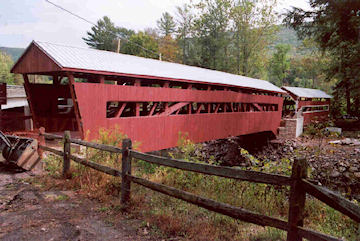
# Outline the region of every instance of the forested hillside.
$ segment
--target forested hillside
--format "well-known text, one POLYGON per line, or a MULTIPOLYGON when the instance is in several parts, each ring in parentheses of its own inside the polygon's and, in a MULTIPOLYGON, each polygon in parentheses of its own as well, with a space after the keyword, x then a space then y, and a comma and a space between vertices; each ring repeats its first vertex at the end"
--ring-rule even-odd
MULTIPOLYGON (((311 10, 294 9, 287 12, 285 19, 276 12, 277 0, 245 1, 219 0, 201 0, 197 3, 192 3, 178 6, 173 13, 166 12, 159 16, 156 26, 139 31, 129 29, 125 26, 116 26, 109 17, 103 16, 87 33, 83 39, 89 47, 102 50, 115 51, 122 53, 174 62, 227 72, 270 81, 278 86, 286 85, 321 89, 335 96, 337 106, 332 109, 339 115, 347 113, 360 116, 360 89, 359 80, 360 76, 359 59, 360 53, 359 35, 360 23, 357 15, 360 3, 354 4, 349 0, 337 2, 312 0, 311 10), (320 13, 318 9, 323 8, 324 13, 320 13), (119 39, 121 43, 118 47, 119 39)), ((6 72, 23 50, 10 48, 1 48, 5 53, 2 58, 7 64, 2 63, 0 71, 6 72)))
POLYGON ((16 48, 4 47, 0 47, 0 52, 1 52, 5 53, 11 57, 14 62, 16 62, 20 57, 25 50, 24 48, 16 48))

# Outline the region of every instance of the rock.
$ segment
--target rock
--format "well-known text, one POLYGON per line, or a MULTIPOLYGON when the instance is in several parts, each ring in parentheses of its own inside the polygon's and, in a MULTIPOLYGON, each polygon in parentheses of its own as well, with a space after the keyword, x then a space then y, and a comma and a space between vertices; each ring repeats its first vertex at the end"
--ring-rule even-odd
POLYGON ((351 173, 350 172, 346 172, 342 174, 348 179, 351 179, 351 173))
POLYGON ((346 138, 342 140, 340 140, 330 141, 329 144, 334 144, 349 145, 360 145, 360 140, 358 139, 350 138, 346 138))
POLYGON ((331 133, 332 131, 332 133, 336 133, 340 135, 341 135, 342 131, 342 129, 337 127, 327 127, 325 130, 331 133))
POLYGON ((339 166, 339 171, 342 172, 346 171, 347 168, 343 166, 341 166, 340 168, 339 166))
POLYGON ((360 179, 360 172, 355 172, 354 175, 356 178, 360 179))
POLYGON ((353 141, 349 138, 345 138, 344 141, 343 139, 341 144, 346 145, 350 145, 352 142, 353 141))
POLYGON ((340 176, 341 174, 341 173, 335 170, 330 174, 330 178, 331 177, 335 178, 340 176))
POLYGON ((351 166, 349 169, 350 172, 354 172, 353 173, 358 171, 358 168, 354 166, 351 166))

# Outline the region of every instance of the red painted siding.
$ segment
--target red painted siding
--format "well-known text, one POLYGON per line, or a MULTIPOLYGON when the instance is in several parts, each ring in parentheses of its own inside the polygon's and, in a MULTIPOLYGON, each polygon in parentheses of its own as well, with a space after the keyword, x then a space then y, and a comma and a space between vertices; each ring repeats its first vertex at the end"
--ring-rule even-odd
POLYGON ((12 73, 27 74, 36 73, 55 72, 61 70, 61 68, 50 58, 42 51, 36 46, 32 44, 21 57, 12 69, 11 71, 12 73))
MULTIPOLYGON (((326 121, 328 118, 330 112, 327 110, 328 111, 311 112, 307 113, 303 113, 304 119, 304 125, 308 125, 309 124, 313 121, 326 121)), ((301 107, 306 106, 313 106, 330 105, 330 100, 325 100, 327 101, 299 101, 298 106, 298 111, 301 107)))
POLYGON ((307 113, 303 113, 304 119, 304 125, 307 125, 314 121, 326 121, 328 119, 329 111, 324 111, 322 112, 317 112, 307 113))
POLYGON ((282 97, 259 95, 243 94, 230 91, 209 91, 163 88, 109 85, 105 84, 75 83, 75 90, 84 131, 90 130, 90 138, 96 137, 100 127, 111 128, 117 125, 126 134, 135 141, 140 142, 140 149, 143 151, 152 151, 176 146, 180 131, 188 133, 191 140, 199 142, 231 136, 241 135, 266 131, 273 131, 275 134, 280 123, 282 107, 282 97), (196 102, 218 103, 236 102, 278 104, 278 111, 242 112, 220 113, 207 113, 183 115, 159 116, 147 116, 120 118, 106 118, 106 103, 109 101, 138 101, 196 102))
POLYGON ((330 105, 330 100, 325 100, 327 101, 299 101, 298 105, 298 109, 299 109, 303 106, 321 105, 330 105))

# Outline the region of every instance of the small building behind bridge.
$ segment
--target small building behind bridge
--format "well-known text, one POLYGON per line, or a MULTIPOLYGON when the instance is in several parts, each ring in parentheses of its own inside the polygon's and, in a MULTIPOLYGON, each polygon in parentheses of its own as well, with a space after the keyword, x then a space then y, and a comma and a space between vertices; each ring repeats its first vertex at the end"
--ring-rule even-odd
POLYGON ((303 131, 303 127, 315 121, 324 121, 328 120, 330 111, 330 101, 332 97, 323 91, 316 89, 305 88, 299 87, 295 87, 283 86, 282 89, 286 91, 287 95, 284 97, 283 114, 283 120, 280 128, 279 129, 279 136, 286 139, 293 138, 297 137, 301 135, 303 131))
POLYGON ((0 83, 3 87, 3 98, 2 98, 4 102, 1 103, 0 118, 0 130, 6 132, 21 131, 28 130, 32 130, 32 122, 26 94, 23 86, 17 85, 8 85, 4 83, 0 83))
POLYGON ((316 120, 323 121, 327 120, 329 116, 330 110, 330 101, 333 97, 329 95, 323 91, 318 89, 312 89, 308 88, 296 87, 283 86, 282 89, 286 91, 289 96, 285 97, 284 108, 284 112, 291 115, 292 114, 295 116, 304 116, 304 125, 310 124, 311 122, 316 120))

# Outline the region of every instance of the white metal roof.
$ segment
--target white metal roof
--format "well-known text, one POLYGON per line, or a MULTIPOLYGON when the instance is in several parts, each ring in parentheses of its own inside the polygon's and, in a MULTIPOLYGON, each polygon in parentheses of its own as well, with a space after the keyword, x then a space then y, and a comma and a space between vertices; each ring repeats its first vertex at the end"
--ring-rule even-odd
POLYGON ((164 78, 220 84, 270 91, 285 93, 283 90, 267 81, 242 76, 213 70, 162 61, 106 51, 92 49, 66 46, 62 45, 43 42, 33 41, 39 47, 61 67, 79 69, 100 71, 127 74, 140 75, 164 78))
POLYGON ((25 97, 26 99, 26 95, 24 87, 20 85, 7 85, 7 98, 10 98, 25 97))
POLYGON ((293 87, 283 86, 282 88, 296 96, 306 98, 333 98, 332 96, 325 93, 325 92, 318 89, 314 89, 297 87, 293 87))
POLYGON ((7 100, 7 104, 5 105, 1 105, 1 109, 6 110, 4 109, 9 109, 19 107, 23 107, 28 106, 28 102, 26 98, 27 97, 22 97, 24 98, 12 98, 7 100))

